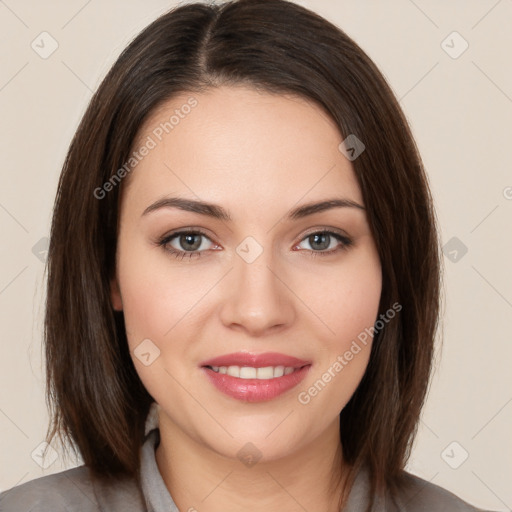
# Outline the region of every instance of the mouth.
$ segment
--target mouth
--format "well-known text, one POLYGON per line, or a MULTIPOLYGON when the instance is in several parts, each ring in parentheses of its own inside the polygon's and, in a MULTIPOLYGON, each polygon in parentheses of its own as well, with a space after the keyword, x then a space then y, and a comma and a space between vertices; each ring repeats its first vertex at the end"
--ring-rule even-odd
POLYGON ((203 362, 200 367, 212 385, 224 394, 237 400, 248 402, 260 402, 274 399, 295 387, 305 378, 312 366, 311 362, 282 354, 275 353, 255 354, 240 352, 219 357, 203 362))

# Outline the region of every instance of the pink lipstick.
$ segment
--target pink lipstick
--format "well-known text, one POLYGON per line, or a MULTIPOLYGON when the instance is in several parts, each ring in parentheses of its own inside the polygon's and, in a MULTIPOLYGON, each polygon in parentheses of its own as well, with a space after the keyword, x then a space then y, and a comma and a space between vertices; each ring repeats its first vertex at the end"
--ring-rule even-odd
POLYGON ((305 378, 311 366, 311 362, 283 354, 271 352, 260 354, 253 354, 245 352, 238 352, 217 357, 200 363, 201 368, 212 384, 223 393, 233 398, 244 401, 253 402, 267 401, 277 397, 296 386, 305 378))

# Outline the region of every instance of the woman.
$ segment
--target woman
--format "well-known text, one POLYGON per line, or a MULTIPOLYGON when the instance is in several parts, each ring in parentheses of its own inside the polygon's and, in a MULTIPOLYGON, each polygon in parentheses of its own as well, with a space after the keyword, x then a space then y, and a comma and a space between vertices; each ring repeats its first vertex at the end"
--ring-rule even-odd
POLYGON ((1 510, 217 511, 244 510, 372 511, 478 510, 454 495, 404 471, 427 390, 439 309, 440 265, 435 217, 426 176, 408 125, 388 85, 373 63, 348 36, 318 15, 284 0, 242 0, 218 6, 188 4, 165 14, 149 26, 123 52, 95 94, 73 140, 59 181, 48 259, 48 295, 45 328, 48 394, 53 415, 47 439, 70 439, 85 465, 29 482, 0 495, 1 510))

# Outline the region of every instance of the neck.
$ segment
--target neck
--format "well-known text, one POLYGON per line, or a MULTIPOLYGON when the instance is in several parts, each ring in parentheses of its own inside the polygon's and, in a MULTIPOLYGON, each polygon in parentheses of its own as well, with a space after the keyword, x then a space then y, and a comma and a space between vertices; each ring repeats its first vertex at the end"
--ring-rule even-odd
MULTIPOLYGON (((156 450, 156 461, 165 484, 179 510, 207 512, 234 512, 243 509, 258 512, 268 512, 303 509, 309 512, 339 512, 338 503, 341 490, 340 485, 332 485, 338 481, 344 482, 343 460, 339 433, 339 422, 333 423, 321 436, 299 450, 278 459, 266 460, 263 453, 259 461, 251 463, 251 457, 237 456, 237 449, 233 457, 227 457, 196 441, 184 433, 174 424, 169 421, 164 421, 161 414, 160 429, 160 443, 156 450)), ((246 446, 246 453, 255 454, 257 449, 246 446)))

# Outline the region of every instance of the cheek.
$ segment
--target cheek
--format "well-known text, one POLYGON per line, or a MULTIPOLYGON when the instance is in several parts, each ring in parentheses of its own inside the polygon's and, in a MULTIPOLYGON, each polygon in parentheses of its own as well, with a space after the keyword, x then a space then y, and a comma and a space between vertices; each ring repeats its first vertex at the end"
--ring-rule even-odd
POLYGON ((321 351, 316 369, 308 380, 307 387, 303 387, 298 398, 299 403, 305 405, 307 411, 318 410, 330 411, 334 414, 338 414, 350 399, 362 379, 368 363, 371 351, 373 327, 377 318, 382 286, 381 267, 376 250, 355 252, 335 269, 327 268, 316 276, 317 287, 303 287, 302 292, 306 295, 312 310, 316 312, 323 323, 316 332, 318 337, 318 347, 321 351))
POLYGON ((377 318, 382 286, 381 269, 378 257, 374 251, 369 251, 351 254, 345 262, 337 267, 330 267, 317 271, 316 279, 308 282, 310 286, 302 286, 302 297, 308 297, 305 301, 323 322, 325 335, 324 339, 334 348, 342 349, 360 334, 373 325, 377 318))
POLYGON ((381 274, 379 265, 364 265, 359 268, 352 266, 350 272, 340 271, 337 275, 325 288, 324 300, 320 302, 318 298, 315 306, 327 328, 322 330, 325 334, 320 337, 318 348, 325 352, 320 355, 317 366, 298 396, 298 402, 303 405, 308 414, 326 415, 326 421, 333 416, 338 415, 348 402, 357 388, 366 370, 371 352, 373 327, 377 317, 381 291, 381 274))
POLYGON ((176 383, 172 377, 172 362, 183 360, 188 343, 180 343, 180 336, 193 314, 193 305, 204 292, 197 278, 194 282, 186 272, 169 272, 169 262, 160 253, 160 248, 138 247, 137 242, 130 245, 119 244, 118 274, 122 298, 125 324, 130 353, 136 370, 144 386, 153 398, 158 401, 162 400, 161 391, 175 388, 176 383), (127 246, 129 250, 122 251, 127 246))
POLYGON ((170 272, 173 263, 172 256, 166 256, 161 248, 153 247, 149 250, 138 243, 128 241, 120 243, 119 250, 118 273, 122 298, 125 322, 128 338, 131 348, 142 340, 148 338, 155 341, 158 346, 164 340, 172 336, 175 326, 179 326, 182 319, 189 316, 189 312, 194 303, 204 294, 206 285, 204 275, 202 279, 180 266, 175 272, 170 272))

